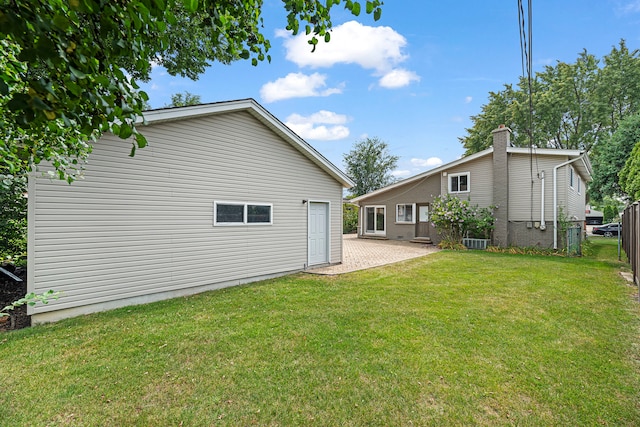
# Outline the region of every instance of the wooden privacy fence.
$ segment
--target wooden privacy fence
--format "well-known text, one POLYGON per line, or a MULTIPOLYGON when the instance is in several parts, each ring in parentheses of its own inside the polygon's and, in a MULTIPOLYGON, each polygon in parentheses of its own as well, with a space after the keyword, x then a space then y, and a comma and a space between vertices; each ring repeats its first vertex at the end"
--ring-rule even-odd
POLYGON ((639 276, 640 260, 640 201, 638 201, 629 206, 624 210, 622 220, 622 240, 623 248, 629 260, 633 271, 634 283, 640 284, 639 276))

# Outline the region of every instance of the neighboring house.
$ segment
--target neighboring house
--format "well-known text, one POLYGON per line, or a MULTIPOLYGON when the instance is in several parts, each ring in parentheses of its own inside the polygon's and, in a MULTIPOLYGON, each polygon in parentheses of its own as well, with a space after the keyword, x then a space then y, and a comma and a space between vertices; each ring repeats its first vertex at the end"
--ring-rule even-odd
POLYGON ((34 172, 29 181, 28 291, 39 293, 52 289, 64 293, 60 300, 28 308, 33 321, 39 323, 91 312, 216 289, 303 270, 311 266, 342 262, 342 190, 353 185, 351 180, 319 153, 252 99, 243 100, 149 111, 145 115, 147 126, 140 128, 148 140, 148 147, 137 150, 135 157, 129 157, 130 143, 110 134, 104 135, 94 147, 83 179, 70 184, 34 172))
POLYGON ((360 206, 359 237, 367 237, 417 241, 428 238, 437 243, 440 239, 429 219, 429 206, 437 195, 453 194, 481 207, 494 206, 495 227, 491 242, 498 246, 535 246, 547 248, 557 248, 562 239, 554 230, 559 228, 558 219, 567 219, 581 225, 585 221, 586 183, 591 181, 591 165, 586 154, 578 150, 568 150, 512 147, 510 143, 510 130, 503 126, 493 131, 493 146, 487 149, 351 200, 360 206))
POLYGON ((602 225, 604 216, 603 212, 598 211, 593 209, 588 205, 587 204, 585 214, 586 224, 589 225, 602 225))

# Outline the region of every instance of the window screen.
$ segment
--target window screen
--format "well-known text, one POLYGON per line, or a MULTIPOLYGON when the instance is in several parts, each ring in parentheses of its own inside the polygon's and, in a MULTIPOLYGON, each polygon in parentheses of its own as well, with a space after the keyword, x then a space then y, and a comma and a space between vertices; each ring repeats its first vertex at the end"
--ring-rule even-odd
POLYGON ((221 223, 244 223, 244 205, 228 204, 222 204, 218 203, 216 206, 216 222, 221 223))

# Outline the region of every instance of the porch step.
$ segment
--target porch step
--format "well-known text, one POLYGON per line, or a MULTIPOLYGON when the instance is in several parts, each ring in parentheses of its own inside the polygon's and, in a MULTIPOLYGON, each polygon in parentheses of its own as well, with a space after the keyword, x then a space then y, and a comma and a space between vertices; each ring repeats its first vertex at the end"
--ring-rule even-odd
POLYGON ((412 243, 431 244, 433 243, 430 237, 416 237, 413 239, 409 241, 412 243))
POLYGON ((379 240, 389 240, 389 238, 385 236, 381 236, 365 235, 360 235, 362 236, 357 236, 362 239, 379 240))

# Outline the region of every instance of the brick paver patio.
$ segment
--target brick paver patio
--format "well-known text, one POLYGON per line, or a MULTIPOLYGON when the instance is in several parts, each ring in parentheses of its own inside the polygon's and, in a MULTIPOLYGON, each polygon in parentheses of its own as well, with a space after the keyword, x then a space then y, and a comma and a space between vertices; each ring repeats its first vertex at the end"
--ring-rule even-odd
POLYGON ((380 266, 426 255, 433 253, 439 250, 437 246, 403 241, 363 239, 358 239, 355 234, 343 235, 343 264, 317 268, 306 270, 306 272, 314 274, 333 275, 380 266))

